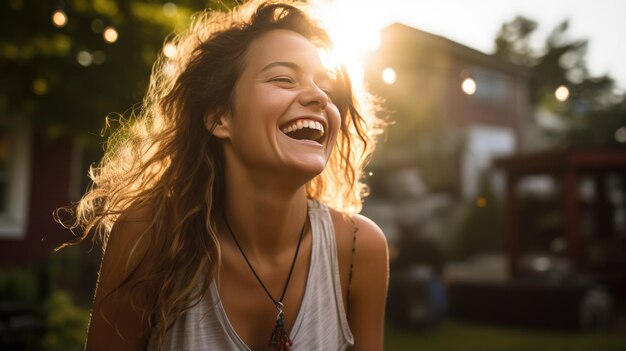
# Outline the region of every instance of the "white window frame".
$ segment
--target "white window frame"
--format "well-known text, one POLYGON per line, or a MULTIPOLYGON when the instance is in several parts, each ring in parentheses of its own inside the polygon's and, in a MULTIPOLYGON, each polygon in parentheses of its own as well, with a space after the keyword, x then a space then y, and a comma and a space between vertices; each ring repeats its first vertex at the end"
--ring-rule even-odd
POLYGON ((32 132, 29 124, 16 118, 12 123, 2 123, 1 126, 7 130, 11 136, 10 143, 10 147, 7 188, 7 196, 8 202, 6 208, 6 212, 0 213, 0 239, 8 239, 19 240, 23 239, 26 235, 30 194, 31 170, 32 144, 32 132))

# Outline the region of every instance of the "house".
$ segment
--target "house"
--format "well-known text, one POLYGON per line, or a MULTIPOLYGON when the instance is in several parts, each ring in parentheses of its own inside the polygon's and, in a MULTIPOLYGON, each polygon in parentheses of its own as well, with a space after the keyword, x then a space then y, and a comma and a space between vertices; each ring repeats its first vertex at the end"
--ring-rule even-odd
MULTIPOLYGON (((382 98, 384 107, 394 124, 389 127, 385 140, 380 146, 372 162, 372 199, 367 201, 365 211, 375 217, 377 212, 403 212, 367 208, 381 197, 393 192, 405 194, 421 193, 420 204, 428 193, 447 194, 452 200, 474 200, 478 195, 479 180, 494 157, 512 154, 524 141, 524 126, 531 112, 528 97, 528 74, 526 69, 491 55, 483 53, 445 38, 395 22, 383 30, 379 49, 371 54, 366 65, 365 80, 373 93, 382 98), (422 184, 421 189, 407 187, 406 184, 422 184), (404 178, 421 178, 417 180, 398 180, 399 175, 404 178), (392 184, 384 179, 394 179, 392 184)), ((497 191, 504 192, 503 177, 496 177, 493 184, 497 191)), ((394 228, 383 228, 393 237, 394 228)), ((397 199, 393 199, 388 203, 397 203, 397 199)), ((385 222, 381 217, 374 219, 385 222)), ((412 211, 413 216, 421 217, 412 211)))
POLYGON ((52 137, 36 130, 25 120, 17 118, 11 121, 1 121, 0 126, 0 265, 27 265, 40 262, 48 256, 57 245, 72 238, 68 231, 53 221, 52 212, 58 208, 78 199, 82 173, 86 173, 82 164, 82 153, 76 142, 71 137, 52 137))

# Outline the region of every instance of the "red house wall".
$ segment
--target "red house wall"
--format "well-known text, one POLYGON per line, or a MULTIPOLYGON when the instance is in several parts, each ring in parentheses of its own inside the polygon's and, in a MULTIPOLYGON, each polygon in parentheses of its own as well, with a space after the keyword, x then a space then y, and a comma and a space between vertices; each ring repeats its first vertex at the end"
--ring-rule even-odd
POLYGON ((33 139, 30 189, 26 235, 20 240, 0 238, 0 265, 25 265, 39 262, 47 257, 57 245, 72 238, 71 233, 62 227, 53 220, 52 214, 55 209, 69 204, 70 184, 72 165, 73 144, 71 138, 62 138, 54 140, 50 140, 37 133, 33 139))

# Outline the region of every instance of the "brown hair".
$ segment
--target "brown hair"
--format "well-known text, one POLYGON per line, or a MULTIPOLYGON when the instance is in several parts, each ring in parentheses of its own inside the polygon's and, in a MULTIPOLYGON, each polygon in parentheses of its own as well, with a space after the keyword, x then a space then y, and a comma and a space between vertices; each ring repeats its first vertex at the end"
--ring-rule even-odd
MULTIPOLYGON (((195 15, 189 29, 171 40, 178 50, 175 60, 162 56, 155 62, 148 90, 141 109, 128 120, 124 121, 108 140, 106 153, 96 168, 90 169, 91 187, 75 206, 66 209, 72 214, 72 223, 65 226, 79 232, 77 238, 61 247, 80 243, 93 233, 93 240, 101 240, 105 248, 112 225, 131 206, 148 205, 153 213, 145 235, 154 235, 159 240, 149 240, 151 252, 158 252, 158 258, 144 280, 158 281, 155 304, 147 313, 153 326, 157 326, 159 345, 169 326, 189 308, 200 301, 207 289, 216 271, 220 256, 215 217, 224 201, 222 192, 224 181, 220 143, 204 126, 205 116, 217 116, 229 112, 234 87, 245 65, 245 54, 250 43, 262 34, 274 29, 286 29, 299 33, 321 48, 330 47, 329 35, 301 9, 302 4, 255 1, 235 8, 231 13, 205 12, 195 15)), ((307 195, 346 213, 360 212, 362 198, 365 194, 365 187, 360 180, 363 168, 372 152, 381 122, 372 114, 361 114, 346 69, 337 69, 337 83, 340 93, 333 99, 340 112, 342 123, 336 146, 324 171, 306 185, 307 195)))

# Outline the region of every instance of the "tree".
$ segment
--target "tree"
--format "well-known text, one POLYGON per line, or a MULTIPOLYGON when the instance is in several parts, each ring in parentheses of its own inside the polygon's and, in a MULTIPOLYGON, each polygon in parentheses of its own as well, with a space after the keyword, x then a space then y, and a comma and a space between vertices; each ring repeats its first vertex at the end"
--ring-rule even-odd
POLYGON ((232 7, 235 1, 218 0, 201 2, 190 0, 180 0, 175 3, 152 0, 71 0, 59 1, 13 0, 0 2, 0 70, 4 84, 0 85, 0 119, 29 119, 34 127, 45 131, 49 136, 68 135, 84 135, 88 132, 97 133, 103 128, 106 116, 112 112, 122 112, 139 103, 147 87, 151 67, 169 32, 182 30, 188 23, 191 14, 204 8, 225 9, 232 7), (55 26, 52 22, 54 11, 63 11, 67 20, 66 24, 55 26), (109 43, 103 36, 108 27, 116 31, 117 39, 109 43))
POLYGON ((568 147, 591 146, 625 146, 615 138, 616 131, 621 127, 626 126, 626 101, 623 93, 619 92, 613 79, 607 75, 596 77, 590 75, 586 63, 587 40, 572 40, 567 36, 568 21, 562 22, 550 33, 543 48, 538 49, 530 47, 530 38, 537 28, 535 21, 522 17, 517 17, 510 22, 503 24, 495 39, 496 55, 514 63, 528 67, 530 72, 529 85, 530 101, 534 105, 556 113, 562 120, 564 128, 546 131, 547 135, 562 146, 568 147), (555 96, 555 90, 561 86, 567 87, 569 94, 565 101, 559 101, 555 96))

